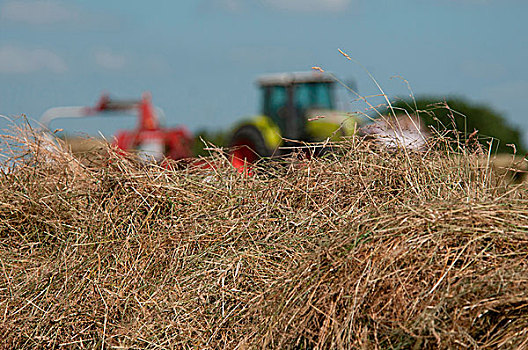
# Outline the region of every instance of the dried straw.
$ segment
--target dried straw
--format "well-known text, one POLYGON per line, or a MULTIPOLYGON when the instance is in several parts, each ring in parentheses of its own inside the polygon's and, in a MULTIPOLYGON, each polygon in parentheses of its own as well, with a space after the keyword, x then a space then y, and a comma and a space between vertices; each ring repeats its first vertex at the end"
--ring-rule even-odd
POLYGON ((230 167, 221 150, 204 159, 215 167, 191 166, 175 170, 139 163, 131 157, 122 157, 109 148, 87 162, 76 159, 61 146, 47 142, 37 135, 28 133, 18 136, 16 157, 0 175, 0 337, 3 348, 236 349, 476 348, 528 347, 528 217, 527 184, 513 185, 503 181, 480 156, 437 151, 422 154, 382 150, 354 138, 338 146, 338 151, 316 159, 269 160, 256 166, 251 177, 240 175, 230 167))

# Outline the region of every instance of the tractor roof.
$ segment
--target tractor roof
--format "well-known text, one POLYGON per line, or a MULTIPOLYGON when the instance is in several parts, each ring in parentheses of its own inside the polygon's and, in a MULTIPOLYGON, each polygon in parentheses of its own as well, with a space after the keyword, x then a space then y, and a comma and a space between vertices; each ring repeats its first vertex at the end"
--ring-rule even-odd
POLYGON ((313 71, 309 72, 295 72, 283 73, 269 74, 259 77, 257 81, 258 85, 263 86, 275 86, 277 85, 282 86, 299 83, 328 83, 335 82, 335 80, 330 74, 324 73, 317 71, 313 71))

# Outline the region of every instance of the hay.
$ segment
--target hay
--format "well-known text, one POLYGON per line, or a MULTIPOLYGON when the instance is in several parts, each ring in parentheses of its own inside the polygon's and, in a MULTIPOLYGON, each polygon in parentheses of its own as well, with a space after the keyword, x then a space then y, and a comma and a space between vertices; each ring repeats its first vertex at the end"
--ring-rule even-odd
POLYGON ((22 136, 20 156, 0 175, 0 336, 3 348, 45 348, 258 349, 487 348, 528 346, 528 206, 526 185, 508 185, 476 156, 433 152, 425 154, 378 150, 354 138, 339 146, 341 151, 313 160, 271 160, 258 166, 248 178, 231 169, 224 154, 217 152, 207 159, 215 168, 191 167, 171 171, 117 155, 111 149, 89 164, 79 161, 60 147, 44 147, 38 135, 22 136))

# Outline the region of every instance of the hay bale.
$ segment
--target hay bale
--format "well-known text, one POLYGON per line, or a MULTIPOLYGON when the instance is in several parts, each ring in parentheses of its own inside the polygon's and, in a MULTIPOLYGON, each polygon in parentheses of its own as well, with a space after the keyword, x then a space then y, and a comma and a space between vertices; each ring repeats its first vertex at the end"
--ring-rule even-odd
POLYGON ((27 137, 29 152, 0 178, 0 337, 3 347, 25 349, 58 347, 79 348, 238 348, 311 349, 402 348, 518 348, 528 343, 528 205, 526 184, 513 186, 503 183, 490 167, 483 167, 478 155, 457 155, 444 152, 414 153, 376 150, 355 139, 336 146, 342 151, 312 160, 272 160, 255 168, 252 177, 238 175, 220 152, 208 159, 216 168, 191 167, 174 171, 146 165, 109 153, 110 162, 80 163, 63 150, 56 150, 54 164, 41 161, 49 150, 36 147, 37 138, 27 137))

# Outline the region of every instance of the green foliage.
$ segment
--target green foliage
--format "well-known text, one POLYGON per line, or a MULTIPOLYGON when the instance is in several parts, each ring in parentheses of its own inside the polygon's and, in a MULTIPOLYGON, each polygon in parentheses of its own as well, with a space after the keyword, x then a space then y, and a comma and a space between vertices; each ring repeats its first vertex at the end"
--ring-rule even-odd
POLYGON ((208 151, 204 149, 207 145, 211 144, 218 147, 226 147, 228 142, 229 133, 221 130, 212 132, 205 129, 202 129, 195 133, 195 141, 193 147, 193 154, 197 156, 201 155, 204 156, 209 155, 208 151))
MULTIPOLYGON (((460 97, 450 97, 446 99, 431 97, 422 97, 415 100, 403 100, 393 103, 393 107, 397 110, 407 110, 410 114, 414 114, 417 110, 425 124, 439 131, 449 130, 450 131, 458 131, 457 135, 463 143, 471 133, 478 129, 479 140, 485 144, 493 139, 493 150, 502 153, 512 153, 514 149, 507 144, 515 144, 518 153, 524 152, 525 148, 522 143, 521 134, 519 129, 509 124, 505 118, 499 113, 488 106, 482 104, 474 103, 460 97)), ((452 137, 455 134, 451 132, 452 137)))

